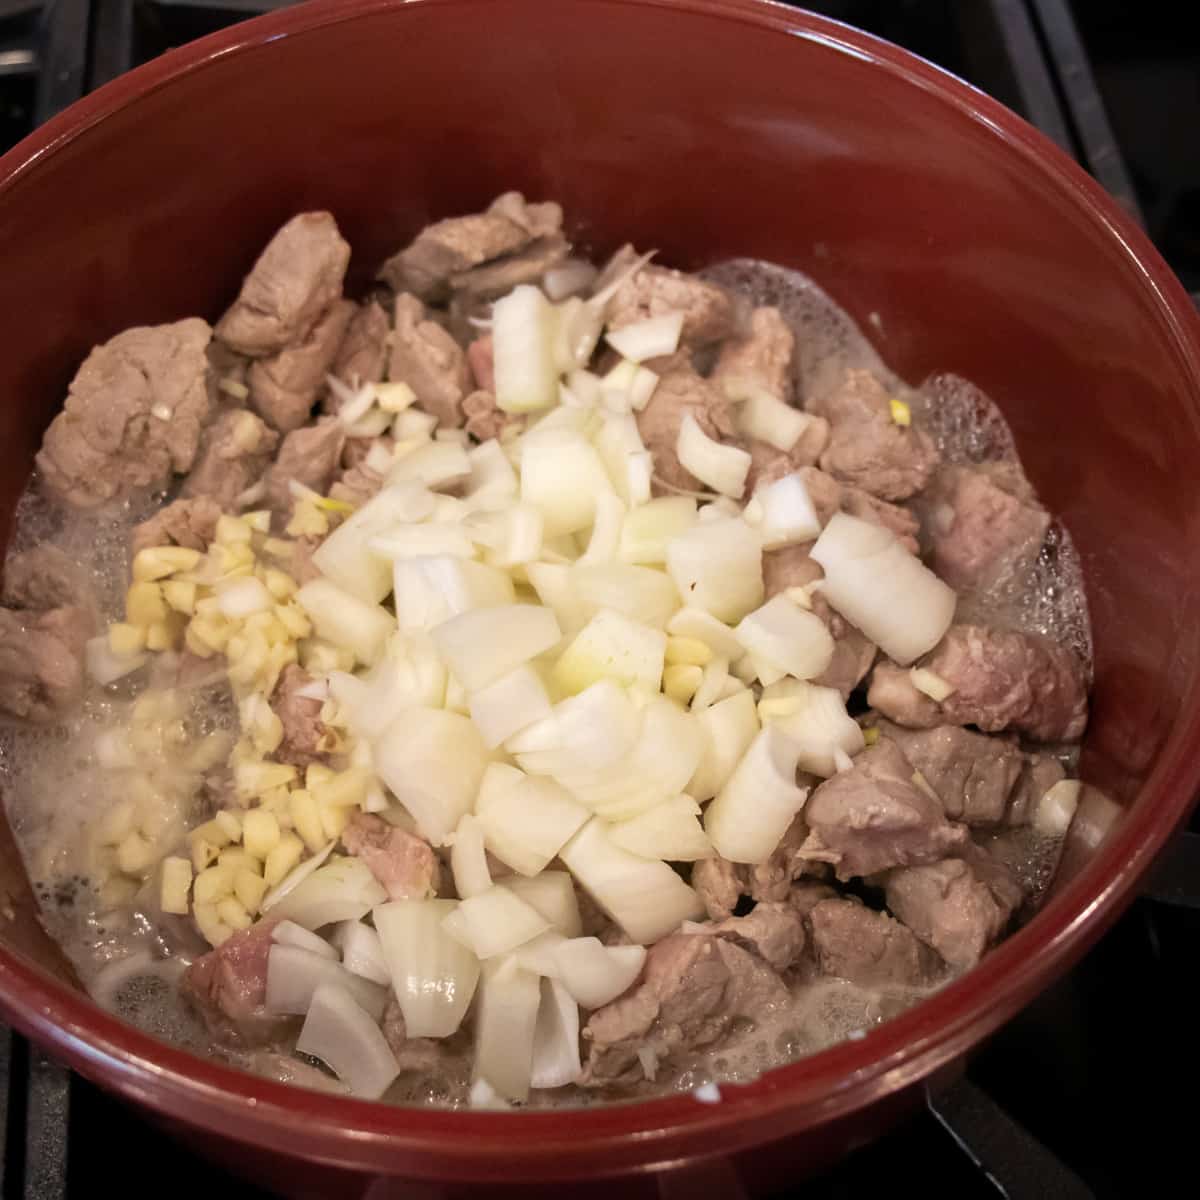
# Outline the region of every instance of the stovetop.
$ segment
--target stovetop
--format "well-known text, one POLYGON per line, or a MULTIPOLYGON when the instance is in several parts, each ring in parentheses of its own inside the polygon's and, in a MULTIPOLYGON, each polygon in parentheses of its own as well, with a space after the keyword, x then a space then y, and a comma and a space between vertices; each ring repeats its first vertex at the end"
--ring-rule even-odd
MULTIPOLYGON (((820 1177, 779 1196, 859 1197, 902 1186, 960 1200, 1143 1196, 1165 1186, 1188 1193, 1193 1162, 1188 1084, 1200 1073, 1200 1040, 1193 1031, 1195 952, 1200 943, 1200 819, 1192 819, 1140 899, 1078 967, 999 1032, 973 1059, 964 1079, 917 1116, 820 1177)), ((806 6, 886 37, 972 81, 1027 117, 1090 170, 1145 227, 1188 289, 1200 292, 1200 9, 1157 0, 824 0, 806 6)), ((218 1194, 231 1200, 256 1200, 266 1195, 187 1153, 126 1107, 55 1064, 21 1038, 0 1027, 0 1200, 77 1200, 118 1190, 130 1200, 156 1196, 186 1178, 186 1194, 218 1194)), ((161 0, 0 0, 0 152, 80 95, 175 45, 284 4, 287 0, 217 0, 198 4, 161 0)))

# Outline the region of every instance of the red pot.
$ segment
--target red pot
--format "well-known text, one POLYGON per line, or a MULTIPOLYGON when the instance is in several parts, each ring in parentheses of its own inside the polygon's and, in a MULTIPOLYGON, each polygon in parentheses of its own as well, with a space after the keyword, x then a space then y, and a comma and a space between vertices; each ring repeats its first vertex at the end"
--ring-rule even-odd
POLYGON ((353 285, 429 218, 475 209, 506 187, 563 201, 581 244, 602 253, 627 238, 684 267, 735 254, 766 257, 810 272, 874 334, 885 359, 910 381, 947 369, 976 380, 1007 412, 1032 480, 1072 531, 1085 565, 1097 645, 1095 701, 1083 772, 1127 807, 1119 826, 1033 921, 962 980, 866 1037, 778 1070, 708 1106, 687 1097, 559 1114, 484 1114, 411 1111, 337 1099, 252 1078, 159 1043, 104 1014, 77 992, 39 929, 12 845, 0 859, 10 918, 0 918, 0 1007, 9 1020, 96 1082, 150 1109, 229 1164, 292 1195, 443 1196, 469 1187, 571 1179, 572 1195, 648 1192, 762 1191, 814 1168, 875 1134, 909 1098, 914 1085, 956 1061, 1073 963, 1112 921, 1189 808, 1199 779, 1197 678, 1200 611, 1200 330, 1185 293, 1144 237, 1089 178, 1023 121, 968 86, 898 49, 823 19, 753 0, 342 0, 283 11, 175 51, 102 89, 50 122, 0 161, 0 301, 5 337, 0 363, 1 502, 7 517, 73 369, 90 347, 128 325, 219 313, 270 232, 298 209, 329 207, 354 246, 353 285))

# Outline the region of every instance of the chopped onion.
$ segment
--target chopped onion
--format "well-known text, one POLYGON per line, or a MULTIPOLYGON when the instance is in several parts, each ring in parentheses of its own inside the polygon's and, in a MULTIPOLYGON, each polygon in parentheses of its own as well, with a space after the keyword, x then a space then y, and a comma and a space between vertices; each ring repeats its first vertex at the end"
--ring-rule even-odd
POLYGON ((462 817, 453 835, 450 863, 456 892, 460 899, 466 899, 486 892, 493 886, 486 856, 483 828, 475 816, 469 813, 462 817))
POLYGON ((759 655, 754 653, 747 653, 745 660, 748 664, 750 681, 757 679, 765 688, 785 678, 788 673, 783 667, 778 666, 759 655))
POLYGON ((559 302, 590 287, 597 274, 596 266, 583 259, 569 258, 557 266, 548 269, 543 277, 543 285, 546 295, 554 302, 559 302))
POLYGON ((397 413, 392 424, 392 435, 398 446, 414 442, 419 443, 431 438, 437 426, 437 416, 411 408, 397 413))
MULTIPOLYGON (((281 920, 271 931, 271 939, 274 943, 293 946, 335 961, 338 959, 338 953, 334 946, 308 929, 290 920, 281 920)), ((387 982, 381 979, 376 982, 387 982)))
POLYGON ((276 603, 275 599, 262 581, 254 576, 245 576, 228 581, 218 586, 217 593, 217 606, 222 615, 231 619, 242 620, 258 613, 270 611, 276 603))
POLYGON ((719 855, 735 863, 759 864, 767 860, 807 798, 807 791, 794 785, 800 748, 776 726, 770 724, 760 731, 722 789, 705 812, 705 829, 719 855))
POLYGON ((518 875, 505 878, 500 885, 511 891, 542 915, 554 931, 566 937, 579 937, 582 932, 582 922, 573 883, 567 871, 547 870, 529 878, 518 875))
POLYGON ((461 613, 477 608, 499 607, 513 603, 514 591, 511 578, 501 570, 470 560, 447 555, 396 560, 393 572, 393 588, 397 618, 402 631, 428 630, 461 613))
POLYGON ((639 976, 646 957, 646 949, 640 945, 606 946, 593 936, 563 940, 552 953, 558 968, 557 977, 574 1000, 584 1008, 593 1009, 601 1007, 625 992, 639 976))
POLYGON ((536 429, 521 437, 521 499, 542 511, 546 537, 576 532, 592 525, 595 519, 596 495, 612 489, 598 452, 580 432, 567 429, 536 429))
POLYGON ((603 492, 596 497, 595 519, 587 548, 578 561, 582 563, 605 563, 614 561, 627 508, 615 494, 603 492))
POLYGON ((388 486, 404 482, 422 483, 427 488, 434 489, 458 483, 469 478, 471 473, 471 465, 464 446, 455 442, 438 441, 419 446, 398 458, 387 474, 388 486))
POLYGON ((684 321, 684 312, 676 311, 644 319, 615 330, 607 330, 605 337, 607 342, 626 359, 639 363, 648 359, 670 355, 677 350, 684 321))
POLYGON ((539 977, 521 968, 510 958, 502 958, 485 964, 475 1019, 475 1048, 473 1070, 476 1078, 487 1081, 496 1091, 513 1101, 524 1101, 528 1096, 531 1079, 534 1041, 541 993, 539 977))
POLYGON ((1034 809, 1032 824, 1035 832, 1047 837, 1061 838, 1066 836, 1078 808, 1082 786, 1080 780, 1064 779, 1055 784, 1039 798, 1034 809))
POLYGON ((510 952, 548 930, 548 923, 538 912, 508 889, 494 885, 485 892, 462 900, 443 920, 443 928, 482 960, 510 952))
POLYGON ((554 344, 554 360, 557 371, 564 373, 585 366, 592 356, 603 326, 603 315, 596 306, 578 297, 571 297, 558 307, 556 313, 556 334, 554 344))
POLYGON ((589 817, 588 811, 561 785, 549 778, 523 776, 510 787, 499 792, 481 793, 476 808, 487 848, 494 856, 521 875, 533 876, 542 870, 589 817))
POLYGON ((567 695, 577 694, 604 677, 626 686, 638 686, 650 692, 658 692, 661 686, 667 638, 663 632, 605 608, 597 613, 564 650, 553 668, 553 679, 567 695))
POLYGON ((310 618, 317 636, 351 652, 360 663, 373 664, 383 653, 386 640, 396 627, 394 618, 379 605, 362 600, 325 579, 315 579, 303 585, 296 594, 296 600, 310 618))
POLYGON ((688 794, 702 802, 716 795, 725 785, 759 731, 759 719, 755 707, 753 694, 748 690, 743 690, 728 698, 722 699, 694 715, 702 733, 703 755, 686 788, 688 794))
POLYGON ((536 1088, 552 1089, 575 1083, 581 1072, 579 1052, 579 1014, 576 1002, 564 986, 555 979, 543 978, 540 983, 540 999, 534 1035, 531 1074, 531 1085, 536 1088))
POLYGON ((781 451, 790 451, 817 418, 788 404, 765 389, 743 380, 729 380, 725 385, 726 393, 735 392, 730 398, 741 401, 736 419, 739 432, 748 437, 765 442, 781 451))
POLYGON ((540 510, 531 504, 513 503, 498 511, 477 514, 468 519, 471 535, 487 547, 486 558, 491 565, 505 568, 532 563, 542 554, 544 539, 544 519, 540 510))
POLYGON ((377 397, 374 385, 369 383, 355 390, 351 388, 335 375, 326 373, 325 380, 331 391, 339 402, 338 417, 345 424, 351 424, 365 415, 376 401, 377 397))
POLYGON ((468 690, 473 691, 486 687, 526 662, 556 645, 562 635, 553 611, 541 606, 515 604, 467 611, 443 623, 432 631, 434 645, 452 673, 468 690))
POLYGON ((655 629, 662 629, 679 606, 679 594, 672 579, 661 571, 652 568, 614 562, 606 564, 578 563, 570 570, 574 594, 590 618, 605 608, 655 629))
POLYGON ((560 857, 575 879, 601 908, 637 943, 649 944, 674 931, 682 921, 699 917, 705 911, 698 895, 665 863, 644 859, 632 854, 613 843, 601 821, 593 817, 563 849, 560 857))
POLYGON ((749 453, 736 447, 723 444, 708 437, 690 411, 685 413, 680 425, 675 450, 680 464, 696 478, 723 495, 735 498, 742 497, 752 460, 749 453))
POLYGON ((672 636, 695 639, 705 643, 715 655, 734 661, 742 656, 744 648, 732 629, 703 609, 688 606, 678 610, 667 623, 667 632, 672 636))
POLYGON ((957 595, 887 530, 843 513, 836 513, 814 545, 810 556, 824 568, 823 598, 897 663, 905 667, 939 643, 953 619, 957 595))
POLYGON ((441 523, 418 524, 420 525, 397 526, 370 539, 367 549, 385 559, 400 560, 426 556, 450 556, 468 559, 473 558, 476 552, 473 540, 461 524, 441 523))
POLYGON ((333 697, 346 713, 348 727, 356 737, 373 740, 379 737, 401 711, 410 707, 442 707, 446 695, 447 673, 428 638, 415 633, 402 640, 393 639, 385 656, 365 675, 355 676, 340 672, 331 672, 327 678, 333 697))
POLYGON ((113 652, 107 635, 100 635, 87 641, 85 645, 85 656, 88 673, 93 680, 102 686, 107 686, 138 669, 145 663, 147 656, 141 652, 130 655, 118 655, 113 652))
POLYGON ((696 503, 693 498, 684 496, 667 496, 653 499, 630 510, 624 517, 616 555, 624 562, 635 564, 665 564, 668 542, 692 526, 696 519, 696 503))
POLYGON ((498 442, 492 438, 467 450, 470 472, 467 496, 476 497, 484 494, 515 497, 518 490, 517 476, 511 463, 498 442))
POLYGON ((538 288, 530 285, 519 285, 493 305, 493 354, 497 407, 506 412, 525 412, 552 407, 557 398, 557 374, 554 358, 554 346, 557 329, 557 314, 538 288))
POLYGON ((551 708, 550 701, 540 675, 529 664, 523 664, 489 685, 470 694, 469 699, 469 711, 488 749, 494 749, 526 727, 550 715, 551 708))
POLYGON ((762 606, 746 616, 736 628, 737 636, 751 655, 799 679, 809 679, 818 676, 829 666, 834 650, 833 639, 824 623, 813 613, 802 609, 782 595, 775 595, 762 606))
POLYGON ((798 473, 791 473, 757 491, 750 505, 757 505, 760 515, 757 526, 765 551, 813 540, 819 536, 821 527, 816 511, 802 478, 798 473))
POLYGON ((693 713, 697 713, 710 707, 725 696, 725 686, 729 678, 729 659, 714 656, 704 668, 700 684, 693 695, 690 706, 693 713))
POLYGON ((667 547, 667 569, 680 594, 689 605, 703 609, 723 622, 737 621, 762 603, 764 594, 760 537, 741 519, 720 518, 696 524, 670 541, 667 547))
POLYGON ((524 943, 512 952, 515 960, 521 968, 543 977, 558 978, 558 968, 553 956, 553 951, 567 940, 561 933, 553 929, 549 929, 536 937, 524 943))
POLYGON ((331 840, 324 848, 292 869, 279 883, 266 894, 260 906, 260 913, 266 913, 294 890, 305 880, 324 864, 331 854, 336 842, 331 840))
POLYGON ((459 1028, 476 988, 479 977, 479 962, 473 954, 442 929, 442 921, 457 906, 453 900, 396 900, 375 909, 373 916, 409 1038, 450 1036, 459 1028))
POLYGON ((641 857, 672 862, 690 862, 712 857, 713 849, 699 822, 700 808, 690 796, 681 795, 665 801, 630 819, 611 825, 608 836, 619 846, 641 857))
POLYGON ((346 921, 339 925, 333 935, 334 942, 341 950, 343 967, 352 973, 381 985, 390 986, 391 978, 383 954, 381 942, 377 931, 362 921, 346 921))
POLYGON ((357 1004, 349 992, 336 985, 326 983, 316 987, 296 1045, 297 1051, 317 1058, 326 1064, 354 1095, 364 1099, 379 1099, 399 1074, 399 1067, 387 1042, 375 1021, 357 1004))
POLYGON ((334 859, 311 873, 268 908, 264 900, 263 911, 291 921, 309 930, 340 921, 360 919, 376 905, 386 899, 386 893, 363 861, 356 858, 343 857, 334 859))
POLYGON ((386 1000, 384 988, 346 970, 334 960, 291 945, 273 944, 268 954, 265 1005, 270 1012, 289 1015, 302 1015, 308 1011, 315 991, 322 983, 347 991, 376 1021, 382 1016, 386 1000))
POLYGON ((414 819, 422 836, 433 845, 443 844, 464 815, 471 810, 489 755, 474 724, 462 715, 437 709, 413 707, 400 714, 374 744, 375 766, 379 776, 414 819))
POLYGON ((530 562, 525 567, 525 574, 542 604, 553 610, 564 633, 574 632, 583 626, 591 614, 590 607, 584 603, 577 593, 573 569, 564 563, 530 562))
MULTIPOLYGON (((374 439, 384 434, 392 423, 393 415, 377 407, 358 420, 346 426, 345 431, 347 437, 355 439, 374 439)), ((339 419, 343 415, 339 412, 339 419)))
POLYGON ((865 747, 862 729, 848 714, 841 694, 837 689, 817 686, 796 680, 783 680, 764 691, 759 707, 759 715, 764 724, 775 724, 790 737, 799 749, 798 765, 804 771, 824 777, 834 775, 836 767, 835 756, 838 751, 854 756, 865 747))

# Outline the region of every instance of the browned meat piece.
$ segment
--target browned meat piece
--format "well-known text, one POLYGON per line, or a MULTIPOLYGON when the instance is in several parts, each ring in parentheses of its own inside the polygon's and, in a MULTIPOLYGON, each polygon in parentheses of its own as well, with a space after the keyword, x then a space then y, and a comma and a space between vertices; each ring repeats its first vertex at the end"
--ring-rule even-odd
POLYGON ((466 350, 467 359, 476 388, 481 391, 495 394, 494 356, 494 346, 492 334, 488 334, 471 341, 466 350))
POLYGON ((1022 897, 1021 890, 1002 865, 990 860, 985 879, 963 858, 949 858, 936 863, 899 868, 888 873, 885 883, 886 901, 893 914, 952 966, 965 969, 975 965, 988 947, 1000 937, 1022 897), (990 881, 996 880, 995 891, 990 881))
POLYGON ((886 914, 872 911, 854 899, 827 899, 816 904, 809 913, 809 924, 816 961, 824 974, 841 978, 863 987, 919 987, 933 982, 939 966, 935 955, 906 927, 886 914))
POLYGON ((350 245, 340 236, 333 216, 327 212, 309 212, 292 217, 271 239, 244 280, 239 297, 216 325, 216 336, 231 348, 254 358, 269 356, 306 339, 314 325, 340 296, 350 256, 350 245))
POLYGON ((648 264, 621 284, 608 305, 608 327, 615 330, 645 319, 678 311, 684 314, 680 345, 693 347, 718 341, 729 336, 734 330, 736 315, 733 299, 722 288, 689 274, 648 264))
POLYGON ((755 865, 736 864, 718 856, 696 862, 692 867, 691 883, 700 896, 708 914, 714 921, 731 917, 741 896, 747 896, 758 902, 772 902, 787 899, 794 881, 812 867, 800 853, 808 831, 799 816, 788 827, 776 848, 764 863, 755 865))
MULTIPOLYGON (((768 599, 793 587, 805 587, 824 578, 822 568, 810 556, 811 542, 764 552, 762 558, 765 593, 768 599)), ((812 600, 816 598, 820 591, 813 593, 812 600)))
POLYGON ((827 884, 819 882, 802 880, 796 883, 788 894, 787 903, 804 918, 808 917, 814 907, 822 901, 828 899, 836 899, 840 897, 835 889, 827 884))
POLYGON ((212 403, 207 384, 207 349, 212 331, 205 321, 192 318, 174 324, 127 329, 90 353, 72 381, 64 407, 48 428, 36 461, 43 480, 53 494, 75 507, 90 508, 124 497, 136 489, 163 487, 173 474, 188 471, 195 460, 202 430, 211 417, 212 403))
POLYGON ((20 609, 47 610, 67 605, 88 609, 95 607, 92 588, 86 573, 62 551, 52 544, 45 543, 12 555, 3 564, 3 604, 20 609))
POLYGON ((445 295, 450 277, 523 249, 535 238, 551 238, 560 232, 562 209, 555 203, 527 204, 519 193, 508 193, 497 198, 485 213, 449 218, 427 225, 410 245, 385 262, 378 276, 397 292, 410 292, 426 300, 438 299, 445 295))
POLYGON ((841 385, 814 402, 811 410, 831 421, 830 444, 821 457, 821 467, 840 481, 851 484, 885 500, 902 500, 920 491, 925 487, 938 463, 939 456, 931 440, 917 429, 896 424, 892 419, 889 394, 875 376, 865 370, 850 370, 841 385))
POLYGON ((843 512, 889 530, 912 554, 917 554, 919 549, 917 536, 920 528, 918 518, 907 509, 876 497, 867 492, 852 486, 844 486, 840 506, 843 512))
POLYGON ((498 438, 509 425, 522 423, 521 417, 506 413, 498 408, 494 395, 489 392, 480 390, 470 393, 463 402, 463 414, 466 419, 465 428, 470 435, 481 442, 494 438, 498 438))
POLYGON ((751 913, 744 917, 730 917, 711 927, 711 933, 715 936, 728 938, 757 955, 776 971, 783 972, 800 958, 805 946, 805 932, 803 915, 786 901, 771 901, 757 904, 751 913))
POLYGON ((184 498, 209 497, 223 511, 234 511, 239 507, 238 498, 262 478, 279 441, 279 435, 255 414, 243 409, 227 409, 204 431, 197 463, 184 482, 181 493, 184 498))
POLYGON ((300 690, 312 682, 312 678, 298 666, 292 664, 284 668, 271 699, 271 706, 283 725, 283 739, 274 756, 281 762, 303 767, 324 757, 322 747, 327 730, 320 717, 322 705, 321 701, 298 694, 300 690))
POLYGON ((395 440, 391 435, 386 434, 373 438, 346 438, 341 454, 340 465, 346 471, 363 466, 374 447, 380 446, 386 451, 390 458, 394 456, 395 440))
POLYGON ((899 746, 906 757, 938 794, 947 816, 973 827, 992 827, 1005 822, 1010 802, 1026 770, 1025 757, 1014 741, 972 732, 957 726, 940 726, 930 730, 912 730, 881 720, 877 726, 880 732, 899 746))
POLYGON ((869 703, 885 716, 910 727, 930 727, 941 724, 973 724, 990 733, 1011 728, 1040 741, 1069 741, 1079 739, 1087 722, 1087 685, 1082 667, 1072 651, 1042 636, 970 625, 955 625, 921 663, 955 689, 939 704, 915 690, 907 673, 889 663, 876 668, 868 696, 869 703))
POLYGON ((592 1013, 582 1036, 590 1044, 581 1082, 586 1088, 635 1083, 644 1075, 638 1051, 648 1051, 661 1063, 685 1051, 711 1045, 725 1035, 735 1018, 761 1019, 788 1000, 788 991, 778 976, 757 957, 722 937, 675 933, 649 948, 640 981, 622 996, 592 1013))
POLYGON ((293 554, 287 565, 288 572, 299 585, 322 576, 312 561, 312 555, 323 539, 310 535, 296 538, 293 543, 293 554))
POLYGON ((449 333, 435 322, 425 319, 425 307, 415 296, 403 294, 396 297, 394 329, 388 379, 406 382, 413 389, 420 407, 437 418, 441 427, 456 427, 462 424, 461 403, 469 388, 469 376, 465 353, 449 333))
MULTIPOLYGON (((384 378, 388 355, 389 324, 386 312, 380 304, 372 300, 355 309, 347 325, 331 367, 332 373, 352 388, 380 381, 384 378)), ((324 403, 325 411, 336 412, 340 403, 331 390, 325 396, 324 403)))
POLYGON ((363 463, 346 469, 330 488, 328 493, 331 498, 345 502, 358 507, 378 493, 383 484, 383 476, 363 463))
POLYGON ((85 643, 94 631, 94 619, 87 607, 63 606, 44 611, 16 611, 0 606, 0 711, 38 724, 56 721, 76 706, 82 697, 85 682, 83 660, 85 643))
POLYGON ((571 245, 560 235, 556 234, 534 240, 519 251, 483 265, 452 275, 450 279, 451 288, 479 301, 492 300, 504 295, 519 285, 536 282, 550 269, 567 257, 571 245))
POLYGON ((173 545, 205 551, 215 535, 216 526, 221 513, 221 507, 207 496, 175 501, 158 510, 151 518, 134 527, 130 548, 134 554, 145 548, 158 546, 173 545))
POLYGON ((267 916, 245 930, 234 933, 217 948, 197 959, 185 972, 180 983, 180 993, 202 1017, 212 1036, 223 1043, 240 1046, 261 1044, 275 1040, 288 1025, 288 1019, 269 1013, 265 1007, 269 951, 272 945, 271 933, 278 920, 267 916))
POLYGON ((947 821, 938 797, 918 784, 914 769, 895 743, 881 737, 876 744, 855 757, 853 767, 820 784, 810 795, 803 814, 811 832, 801 851, 806 857, 833 864, 839 880, 871 875, 893 866, 919 864, 935 861, 959 849, 969 840, 967 827, 947 821))
POLYGON ((745 380, 755 384, 782 400, 789 401, 793 390, 792 363, 795 341, 793 332, 777 308, 762 306, 754 309, 750 317, 749 330, 745 336, 727 341, 722 346, 709 379, 720 388, 726 380, 745 380))
POLYGON ((302 340, 283 349, 273 356, 256 361, 251 365, 248 376, 251 406, 273 427, 285 433, 299 428, 308 421, 346 331, 354 306, 350 301, 338 300, 321 315, 302 340))
POLYGON ((926 498, 933 503, 930 520, 930 567, 954 589, 960 592, 985 588, 1016 566, 1033 558, 1039 551, 1049 525, 1049 515, 1036 500, 1016 463, 993 463, 974 468, 957 466, 948 467, 939 472, 926 498))
POLYGON ((218 339, 214 338, 209 342, 207 353, 209 366, 208 381, 210 394, 214 407, 242 407, 247 397, 246 378, 251 360, 233 350, 218 339))
POLYGON ((669 488, 701 490, 705 487, 681 466, 676 455, 678 433, 685 414, 690 413, 707 436, 717 440, 736 441, 736 434, 729 405, 724 396, 691 368, 678 362, 673 368, 662 375, 646 407, 635 417, 645 447, 652 452, 655 477, 669 488))
POLYGON ((426 841, 388 823, 374 814, 356 813, 342 833, 342 841, 349 853, 362 859, 392 899, 424 899, 437 891, 439 868, 437 856, 426 841))
POLYGON ((753 494, 757 489, 796 471, 813 468, 828 444, 830 426, 824 418, 812 417, 809 425, 805 428, 797 442, 787 451, 781 451, 768 443, 755 439, 747 439, 746 445, 752 460, 747 479, 746 494, 753 494))
POLYGON ((275 461, 266 474, 266 498, 268 507, 276 514, 285 517, 291 512, 293 499, 289 484, 294 481, 323 495, 328 491, 339 466, 345 440, 344 427, 337 419, 325 418, 313 424, 295 430, 284 437, 275 461))
POLYGON ((741 896, 749 892, 748 868, 742 864, 736 864, 718 856, 697 861, 693 866, 691 874, 691 885, 699 895, 710 918, 719 921, 731 917, 741 896))

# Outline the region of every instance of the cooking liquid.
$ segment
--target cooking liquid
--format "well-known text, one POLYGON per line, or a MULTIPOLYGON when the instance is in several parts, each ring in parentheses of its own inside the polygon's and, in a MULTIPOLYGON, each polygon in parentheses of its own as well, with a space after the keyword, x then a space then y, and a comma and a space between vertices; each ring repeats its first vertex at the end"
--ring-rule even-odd
MULTIPOLYGON (((150 886, 116 904, 93 886, 90 830, 129 790, 128 772, 102 765, 104 740, 128 728, 136 688, 127 682, 104 691, 95 688, 76 718, 49 730, 0 724, 0 783, 10 825, 23 855, 47 927, 98 1002, 156 1036, 225 1058, 263 1074, 308 1086, 340 1086, 301 1061, 266 1051, 240 1055, 212 1046, 198 1019, 178 998, 173 984, 182 966, 207 948, 186 920, 159 913, 150 886)), ((796 394, 801 401, 834 385, 847 367, 867 368, 908 399, 916 421, 934 438, 947 464, 1017 459, 1011 434, 997 407, 964 379, 940 375, 912 389, 890 371, 849 316, 807 276, 768 263, 736 258, 700 272, 755 304, 777 305, 797 335, 796 394)), ((929 991, 862 989, 839 979, 813 978, 802 968, 797 974, 790 1007, 671 1068, 661 1067, 634 1094, 645 1095, 713 1082, 745 1082, 770 1069, 848 1038, 858 1038, 929 991)), ((1091 661, 1090 629, 1079 561, 1067 531, 1055 523, 1034 563, 998 583, 983 603, 960 607, 959 617, 1044 634, 1073 647, 1087 664, 1091 661)), ((102 621, 119 620, 127 583, 129 530, 164 499, 160 496, 127 503, 98 515, 66 512, 46 503, 31 485, 20 503, 10 553, 49 541, 61 549, 90 576, 102 621)), ((462 1105, 470 1072, 465 1052, 432 1077, 401 1076, 387 1097, 399 1103, 462 1105)), ((1006 857, 1029 889, 1041 893, 1053 872, 1062 844, 1024 830, 1006 833, 1006 857)), ((220 686, 190 693, 183 723, 190 744, 235 722, 228 691, 220 686)), ((198 786, 194 795, 163 815, 184 830, 207 815, 213 805, 210 786, 198 786)), ((595 1104, 609 1098, 573 1088, 533 1094, 531 1106, 595 1104)), ((169 660, 155 669, 164 680, 171 675, 169 660)))

